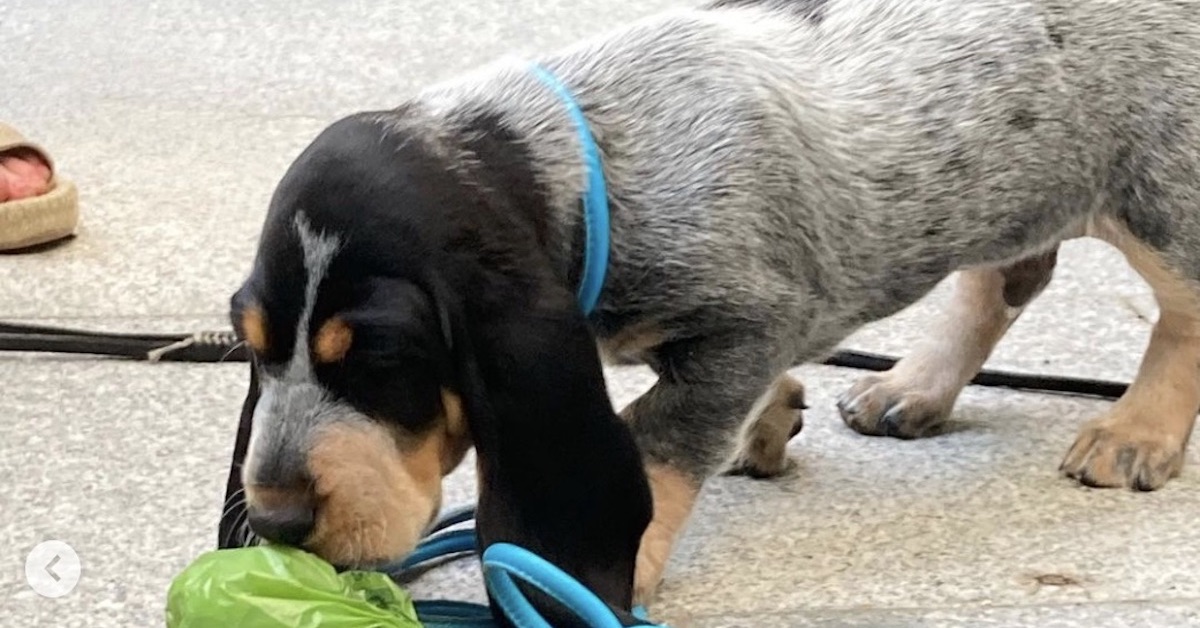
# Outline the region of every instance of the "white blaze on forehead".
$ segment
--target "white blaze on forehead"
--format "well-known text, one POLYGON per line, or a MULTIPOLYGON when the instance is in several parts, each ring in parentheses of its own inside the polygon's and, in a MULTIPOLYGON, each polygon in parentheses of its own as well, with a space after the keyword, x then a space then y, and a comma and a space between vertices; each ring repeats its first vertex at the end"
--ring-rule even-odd
POLYGON ((304 212, 297 212, 294 222, 303 252, 306 277, 304 302, 297 324, 295 343, 292 358, 285 373, 284 379, 291 381, 301 381, 310 379, 312 366, 310 357, 309 336, 310 321, 320 285, 327 274, 331 262, 340 247, 340 242, 337 237, 323 232, 314 232, 304 212))
POLYGON ((295 343, 292 356, 280 377, 264 372, 260 374, 260 397, 254 411, 247 455, 243 468, 243 478, 245 483, 290 481, 300 476, 306 464, 305 453, 314 430, 322 424, 354 415, 354 411, 331 399, 326 390, 316 382, 310 355, 309 336, 310 323, 319 289, 341 244, 337 236, 315 231, 304 214, 298 211, 294 223, 303 254, 305 281, 303 306, 297 321, 295 343), (261 474, 263 464, 269 465, 265 475, 261 474))
POLYGON ((254 470, 258 461, 259 441, 262 430, 261 426, 264 421, 263 416, 268 410, 274 408, 275 387, 274 382, 268 383, 260 380, 259 396, 251 417, 251 428, 247 446, 247 453, 242 465, 241 471, 243 484, 252 484, 254 480, 254 470))

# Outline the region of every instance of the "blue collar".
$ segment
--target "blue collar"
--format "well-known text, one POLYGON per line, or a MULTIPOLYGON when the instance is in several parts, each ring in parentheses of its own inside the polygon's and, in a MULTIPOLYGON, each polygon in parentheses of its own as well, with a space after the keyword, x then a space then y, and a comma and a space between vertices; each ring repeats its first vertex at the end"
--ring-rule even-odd
POLYGON ((577 296, 579 305, 585 316, 591 315, 596 306, 603 288, 608 265, 610 242, 610 216, 606 183, 602 167, 600 152, 583 112, 569 90, 557 77, 541 66, 534 64, 531 69, 534 75, 560 99, 575 124, 587 172, 587 183, 583 198, 583 209, 585 229, 585 244, 583 268, 577 296))

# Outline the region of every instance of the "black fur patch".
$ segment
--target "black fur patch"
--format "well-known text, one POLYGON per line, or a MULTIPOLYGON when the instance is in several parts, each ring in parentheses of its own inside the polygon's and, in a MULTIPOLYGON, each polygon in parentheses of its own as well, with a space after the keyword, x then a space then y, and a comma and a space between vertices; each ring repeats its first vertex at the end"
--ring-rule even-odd
POLYGON ((1033 129, 1037 124, 1037 118, 1032 112, 1026 109, 1019 109, 1013 112, 1008 122, 1009 125, 1019 130, 1026 131, 1033 129))
POLYGON ((1052 251, 1021 260, 1002 270, 1004 278, 1003 298, 1006 304, 1011 307, 1022 307, 1029 303, 1050 281, 1052 273, 1057 261, 1057 247, 1052 251))
MULTIPOLYGON (((585 226, 582 221, 569 233, 559 233, 553 229, 557 224, 547 207, 547 189, 533 169, 534 159, 527 146, 525 138, 521 137, 496 113, 477 113, 467 119, 460 130, 463 147, 472 152, 479 161, 478 167, 473 168, 471 175, 486 189, 502 194, 513 211, 521 213, 534 230, 538 248, 546 253, 564 285, 576 287, 581 280, 583 268, 583 252, 586 245, 585 226)), ((583 216, 583 200, 578 201, 578 215, 583 216)))
POLYGON ((926 237, 936 237, 942 235, 946 230, 947 217, 941 216, 942 217, 932 218, 926 226, 923 233, 926 237))
POLYGON ((461 129, 463 147, 473 153, 479 161, 480 167, 471 173, 479 179, 479 183, 491 190, 506 195, 514 209, 522 213, 533 227, 539 247, 547 247, 550 239, 550 217, 546 209, 546 188, 532 170, 533 158, 525 143, 496 112, 478 114, 467 120, 461 129))
POLYGON ((1056 25, 1052 24, 1047 25, 1048 38, 1057 48, 1062 49, 1065 47, 1065 38, 1063 34, 1056 25))

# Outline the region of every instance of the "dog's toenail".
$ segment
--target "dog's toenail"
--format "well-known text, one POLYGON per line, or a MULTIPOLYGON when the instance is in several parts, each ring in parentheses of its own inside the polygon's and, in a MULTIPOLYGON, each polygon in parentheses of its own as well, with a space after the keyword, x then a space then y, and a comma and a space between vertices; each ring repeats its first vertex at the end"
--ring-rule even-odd
POLYGON ((787 407, 796 410, 807 410, 808 406, 805 402, 805 398, 803 393, 794 393, 788 397, 787 407))
POLYGON ((897 438, 904 437, 901 433, 902 417, 902 410, 898 407, 893 407, 884 414, 879 421, 884 433, 888 436, 897 438))

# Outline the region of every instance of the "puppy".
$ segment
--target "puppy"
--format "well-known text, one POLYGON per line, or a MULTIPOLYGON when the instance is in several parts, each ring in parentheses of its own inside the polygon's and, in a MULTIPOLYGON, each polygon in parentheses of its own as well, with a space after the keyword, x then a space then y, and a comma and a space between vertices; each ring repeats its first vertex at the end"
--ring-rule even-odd
POLYGON ((931 336, 891 371, 859 381, 838 403, 844 420, 859 433, 911 438, 933 432, 1004 332, 1050 279, 1060 241, 1088 235, 1115 244, 1154 289, 1162 310, 1135 384, 1107 413, 1085 426, 1063 462, 1064 473, 1088 485, 1156 489, 1178 473, 1200 398, 1200 79, 1200 3, 1141 0, 720 0, 698 8, 667 12, 538 60, 578 101, 600 151, 611 214, 611 253, 599 306, 586 318, 573 300, 585 252, 582 201, 588 174, 578 133, 563 98, 537 79, 527 63, 506 61, 427 89, 394 109, 351 115, 323 131, 290 168, 274 195, 250 278, 233 299, 232 319, 253 353, 262 385, 244 477, 252 528, 266 538, 305 546, 337 563, 367 566, 408 552, 439 506, 439 482, 473 445, 478 453, 480 540, 518 542, 559 563, 619 609, 650 598, 703 481, 728 467, 766 477, 786 468, 784 445, 799 425, 804 389, 785 372, 796 363, 820 357, 860 326, 903 310, 957 270, 956 294, 931 336), (607 398, 599 354, 643 361, 659 375, 655 386, 616 415, 607 398))

